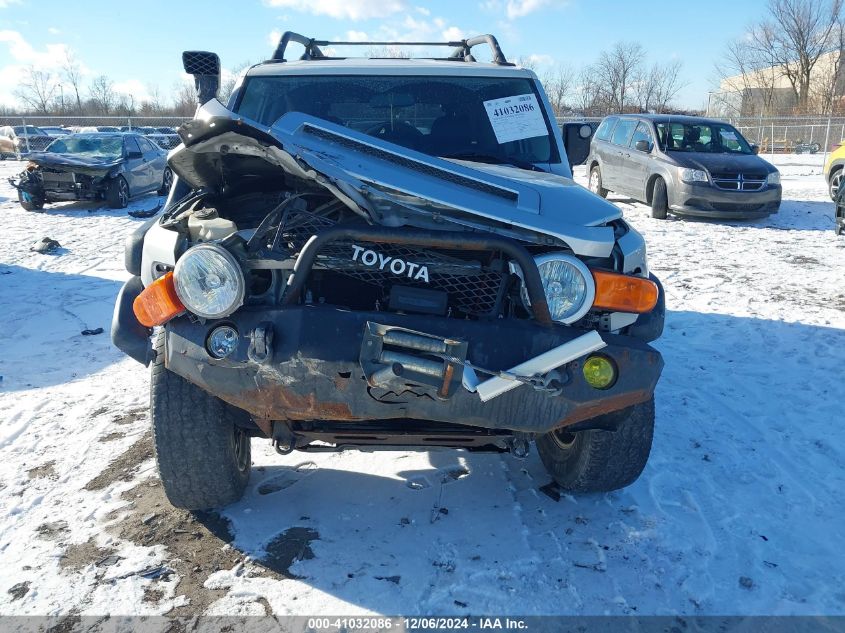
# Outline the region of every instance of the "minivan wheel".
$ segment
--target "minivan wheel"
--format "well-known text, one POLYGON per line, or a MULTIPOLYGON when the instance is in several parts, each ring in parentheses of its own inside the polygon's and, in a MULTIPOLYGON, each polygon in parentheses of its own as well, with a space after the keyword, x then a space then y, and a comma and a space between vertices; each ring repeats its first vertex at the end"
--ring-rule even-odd
POLYGON ((589 184, 588 186, 589 190, 605 199, 608 194, 608 190, 602 187, 602 179, 600 169, 598 165, 596 165, 591 168, 589 179, 589 184))
POLYGON ((668 211, 668 194, 665 181, 658 177, 655 181, 652 194, 651 209, 651 217, 658 219, 666 219, 668 211))

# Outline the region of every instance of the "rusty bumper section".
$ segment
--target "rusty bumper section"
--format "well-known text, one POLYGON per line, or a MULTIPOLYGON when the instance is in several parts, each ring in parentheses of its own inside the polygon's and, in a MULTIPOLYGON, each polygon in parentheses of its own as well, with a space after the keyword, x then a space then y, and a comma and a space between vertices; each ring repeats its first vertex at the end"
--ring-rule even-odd
POLYGON ((580 330, 563 326, 544 327, 529 321, 474 321, 385 313, 350 312, 336 307, 306 305, 272 309, 246 307, 226 323, 236 326, 241 336, 239 348, 225 360, 213 360, 205 350, 206 338, 218 322, 198 323, 182 317, 167 324, 166 355, 169 369, 226 401, 251 413, 257 420, 322 421, 357 421, 403 419, 432 421, 494 429, 539 433, 594 418, 650 399, 664 364, 659 353, 648 345, 629 337, 602 334, 606 346, 600 352, 614 360, 620 372, 616 383, 606 391, 592 388, 584 380, 579 359, 558 368, 560 388, 558 396, 523 385, 484 403, 477 394, 459 387, 445 399, 436 387, 401 382, 382 387, 369 384, 359 361, 367 323, 374 322, 467 342, 466 358, 477 366, 504 371, 585 334, 580 330), (272 331, 272 340, 265 359, 256 354, 256 332, 272 331))

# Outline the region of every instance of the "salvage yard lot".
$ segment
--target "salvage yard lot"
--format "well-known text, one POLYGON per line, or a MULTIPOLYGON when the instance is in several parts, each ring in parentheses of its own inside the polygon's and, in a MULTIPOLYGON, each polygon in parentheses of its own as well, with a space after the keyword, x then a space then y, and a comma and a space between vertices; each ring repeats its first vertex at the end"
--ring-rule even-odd
MULTIPOLYGON (((845 614, 845 509, 845 428, 842 424, 842 373, 845 366, 845 239, 833 235, 833 210, 821 172, 822 155, 775 156, 783 177, 784 202, 779 215, 761 221, 721 223, 652 219, 646 206, 610 195, 648 242, 650 266, 667 288, 666 334, 656 343, 667 364, 656 394, 657 416, 653 453, 642 477, 628 489, 608 494, 553 499, 539 490, 549 479, 534 451, 527 459, 448 452, 396 452, 276 455, 267 442, 253 440, 254 476, 243 500, 216 513, 194 516, 168 506, 155 475, 147 416, 148 372, 110 346, 108 332, 114 298, 123 279, 123 238, 139 222, 120 211, 78 203, 50 206, 44 214, 24 213, 6 181, 22 163, 0 162, 0 313, 3 317, 0 403, 0 614, 357 614, 845 614), (30 253, 30 246, 46 235, 62 244, 53 254, 30 253), (80 331, 100 327, 106 333, 84 337, 80 331)), ((152 195, 132 202, 129 210, 154 207, 161 199, 152 195)))

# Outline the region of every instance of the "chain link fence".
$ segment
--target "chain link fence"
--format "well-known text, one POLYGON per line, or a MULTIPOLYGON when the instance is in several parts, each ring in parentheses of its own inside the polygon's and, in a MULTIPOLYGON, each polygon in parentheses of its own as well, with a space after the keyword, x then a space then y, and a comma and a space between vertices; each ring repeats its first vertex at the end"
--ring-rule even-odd
POLYGON ((77 117, 55 115, 57 116, 0 116, 0 133, 7 128, 11 128, 17 141, 18 150, 21 156, 33 151, 41 151, 55 139, 70 134, 81 132, 134 132, 142 134, 163 148, 169 149, 178 145, 180 141, 175 129, 191 117, 178 117, 172 116, 148 117, 97 116, 77 117))
MULTIPOLYGON (((0 117, 0 128, 11 127, 19 140, 18 146, 21 154, 42 150, 58 136, 79 132, 137 132, 145 135, 165 149, 169 149, 180 143, 175 129, 191 117, 163 116, 159 117, 103 116, 74 117, 57 115, 53 116, 0 117)), ((718 119, 728 122, 738 129, 750 142, 758 144, 762 154, 787 153, 828 153, 845 141, 845 117, 829 117, 821 115, 795 117, 725 117, 718 119)), ((595 128, 603 117, 566 118, 558 116, 558 124, 571 121, 592 123, 595 128)))

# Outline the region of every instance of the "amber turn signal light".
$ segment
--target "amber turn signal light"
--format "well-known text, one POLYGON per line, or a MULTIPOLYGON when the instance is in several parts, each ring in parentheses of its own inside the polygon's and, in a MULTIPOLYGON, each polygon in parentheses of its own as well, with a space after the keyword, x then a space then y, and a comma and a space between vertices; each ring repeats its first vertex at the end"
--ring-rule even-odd
POLYGON ((591 270, 596 286, 595 300, 593 304, 594 308, 605 309, 633 313, 645 313, 651 311, 657 304, 659 293, 658 286, 651 280, 639 277, 595 270, 591 270))
POLYGON ((179 299, 176 293, 172 272, 169 272, 146 287, 133 302, 133 312, 140 323, 147 327, 151 327, 163 324, 179 314, 185 311, 185 307, 179 299))

